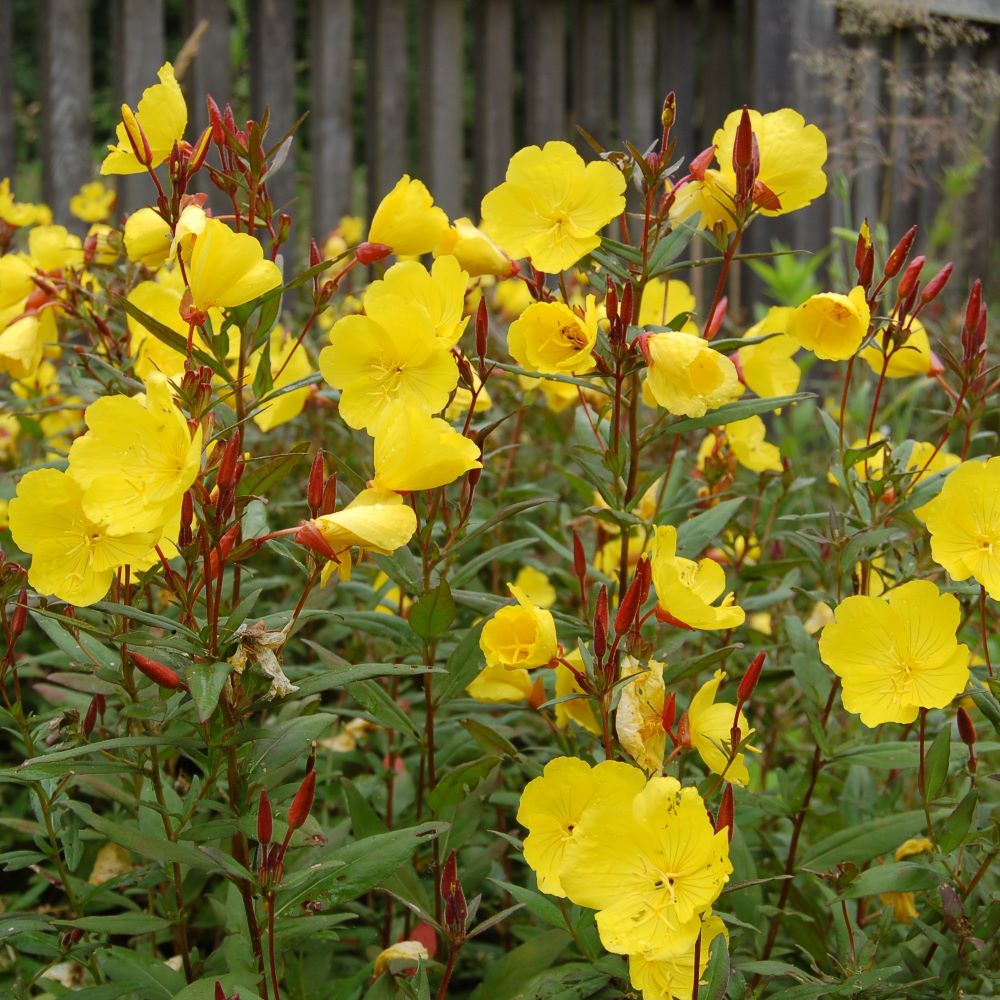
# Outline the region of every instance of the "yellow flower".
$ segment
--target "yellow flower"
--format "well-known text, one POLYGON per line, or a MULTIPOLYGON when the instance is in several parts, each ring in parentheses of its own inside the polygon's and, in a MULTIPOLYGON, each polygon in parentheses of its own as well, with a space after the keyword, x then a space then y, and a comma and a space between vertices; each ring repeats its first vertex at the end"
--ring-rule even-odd
POLYGON ((516 821, 530 832, 524 841, 524 859, 537 875, 539 890, 562 898, 568 894, 563 888, 561 877, 566 851, 576 840, 578 828, 589 813, 631 813, 631 804, 645 783, 645 776, 636 768, 620 762, 605 761, 593 767, 575 757, 559 757, 546 764, 542 776, 530 781, 522 793, 516 821))
MULTIPOLYGON (((880 902, 892 906, 894 918, 901 923, 908 924, 912 923, 919 914, 915 904, 915 896, 913 892, 890 892, 879 895, 880 902)), ((934 848, 933 843, 927 838, 912 838, 907 840, 897 848, 894 859, 898 862, 920 854, 932 852, 934 848)))
POLYGON ((527 669, 508 669, 499 664, 487 664, 467 687, 466 692, 475 700, 485 703, 503 703, 525 701, 531 694, 533 683, 527 669))
POLYGON ((404 970, 416 968, 420 963, 429 961, 430 956, 427 948, 422 942, 415 940, 402 940, 381 951, 375 958, 373 974, 373 978, 377 978, 387 971, 394 975, 404 970))
POLYGON ((349 248, 354 246, 362 241, 364 230, 364 220, 357 216, 343 216, 338 223, 336 229, 330 233, 323 245, 324 258, 331 259, 337 258, 349 248))
MULTIPOLYGON (((305 348, 280 325, 276 325, 271 331, 269 341, 269 358, 273 383, 270 395, 310 375, 313 371, 305 348)), ((262 407, 255 410, 252 419, 260 430, 266 432, 297 417, 302 412, 310 392, 308 386, 283 393, 270 400, 262 407)), ((252 385, 263 355, 263 348, 251 356, 246 377, 246 384, 252 385)))
POLYGON ((458 218, 444 234, 434 253, 436 257, 447 255, 454 255, 463 269, 472 277, 491 275, 504 279, 509 277, 515 270, 515 265, 491 239, 467 218, 458 218))
POLYGON ((793 311, 786 328, 788 336, 804 347, 814 352, 818 358, 829 360, 846 360, 855 354, 867 334, 870 321, 870 311, 863 288, 857 285, 847 296, 837 293, 821 293, 813 296, 793 311))
POLYGON ((516 604, 502 607, 485 623, 480 638, 480 648, 484 655, 488 666, 499 666, 509 670, 529 669, 546 665, 557 655, 557 644, 555 624, 551 613, 532 604, 524 594, 513 584, 507 584, 516 604))
POLYGON ((0 372, 5 372, 15 379, 24 379, 35 373, 43 358, 43 333, 39 315, 29 314, 17 319, 0 332, 0 372))
POLYGON ((0 257, 0 325, 22 313, 24 306, 24 300, 34 292, 36 286, 33 280, 35 269, 28 257, 24 255, 11 253, 0 257))
POLYGON ((718 606, 712 603, 726 590, 725 570, 714 560, 706 558, 696 562, 676 555, 677 532, 675 526, 669 525, 657 528, 652 563, 652 574, 659 609, 670 618, 692 629, 711 630, 736 628, 744 622, 744 611, 735 605, 733 593, 727 593, 718 606))
POLYGON ((381 488, 404 492, 432 489, 449 484, 470 470, 482 468, 479 446, 442 419, 430 416, 421 410, 408 404, 395 404, 388 409, 375 428, 374 437, 375 485, 381 488))
POLYGON ((754 393, 763 398, 792 394, 797 391, 801 378, 801 370, 793 357, 801 346, 784 332, 794 309, 783 307, 772 307, 759 322, 750 327, 744 334, 744 339, 752 339, 769 334, 778 333, 762 343, 741 347, 738 352, 738 359, 744 382, 754 393))
POLYGON ((934 560, 945 569, 953 580, 962 581, 971 577, 983 587, 994 600, 1000 600, 1000 457, 992 457, 986 462, 964 461, 948 475, 937 497, 922 507, 920 512, 931 535, 931 553, 934 560))
MULTIPOLYGON (((649 485, 630 512, 647 524, 653 521, 657 513, 660 492, 662 485, 662 476, 649 485)), ((618 525, 601 517, 601 525, 606 534, 617 535, 621 532, 618 525)), ((601 510, 609 510, 608 504, 596 489, 593 494, 593 506, 601 510)), ((644 534, 644 529, 640 529, 639 535, 644 534)))
MULTIPOLYGON (((187 121, 187 109, 180 87, 175 78, 172 63, 166 62, 158 72, 159 83, 145 89, 134 114, 126 105, 122 109, 123 121, 116 127, 117 145, 108 147, 109 151, 101 166, 101 175, 144 173, 147 167, 137 159, 125 125, 137 122, 148 143, 151 153, 151 167, 157 167, 169 157, 174 143, 182 140, 187 121)), ((132 134, 141 153, 144 145, 138 133, 133 127, 132 134)))
POLYGON ((548 576, 543 572, 531 566, 523 566, 518 572, 515 578, 514 584, 525 596, 531 603, 543 609, 549 609, 556 601, 556 592, 548 576))
MULTIPOLYGON (((601 734, 601 727, 594 713, 590 698, 584 691, 573 672, 565 664, 559 663, 555 669, 555 699, 568 699, 563 701, 557 701, 554 707, 556 726, 561 729, 567 728, 572 721, 591 734, 597 735, 601 734)), ((585 672, 583 658, 578 648, 565 655, 565 660, 573 666, 581 674, 585 672)))
MULTIPOLYGON (((936 446, 928 442, 916 441, 913 445, 908 457, 905 468, 909 471, 919 473, 913 480, 914 485, 937 473, 957 467, 961 462, 960 457, 943 449, 936 449, 936 446)), ((915 511, 918 517, 922 517, 923 507, 915 511)))
POLYGON ((104 522, 114 534, 163 530, 176 521, 182 495, 194 481, 200 468, 202 433, 200 425, 192 435, 187 420, 175 404, 170 384, 164 375, 155 372, 146 378, 146 395, 101 397, 87 408, 85 418, 89 431, 74 442, 70 452, 70 475, 84 488, 83 509, 89 518, 104 522))
POLYGON ((448 220, 444 211, 433 204, 433 197, 422 182, 404 175, 395 186, 381 201, 374 214, 367 242, 389 246, 397 256, 415 256, 432 252, 439 244, 448 227, 448 220))
POLYGON ((116 198, 115 191, 98 181, 83 184, 79 191, 71 197, 69 207, 72 214, 85 223, 104 222, 109 218, 114 207, 116 198))
POLYGON ((120 240, 115 230, 103 223, 94 223, 89 229, 84 241, 93 264, 108 266, 117 262, 120 248, 120 240))
POLYGON ((52 469, 43 469, 27 473, 18 484, 17 495, 9 504, 10 528, 15 545, 33 557, 28 574, 29 583, 41 594, 52 595, 77 606, 86 606, 103 599, 119 566, 138 563, 146 556, 159 537, 157 532, 134 532, 112 535, 104 522, 89 518, 84 509, 84 493, 78 482, 68 474, 52 469))
POLYGON ((52 214, 49 208, 42 204, 35 204, 23 202, 17 202, 10 188, 9 178, 3 178, 0 182, 0 220, 12 228, 19 228, 34 225, 49 225, 52 220, 52 214))
POLYGON ((42 271, 49 272, 60 271, 68 268, 81 266, 83 262, 83 248, 81 238, 70 233, 65 227, 57 225, 46 225, 34 228, 30 233, 28 239, 29 255, 37 268, 42 271))
POLYGON ((17 417, 12 413, 0 413, 0 461, 5 461, 16 454, 16 442, 20 432, 20 423, 17 417))
POLYGON ((264 259, 263 248, 256 238, 246 233, 235 233, 221 221, 209 218, 195 240, 188 269, 188 278, 192 302, 195 308, 206 314, 211 307, 234 307, 250 301, 279 286, 282 280, 281 271, 273 261, 264 259))
POLYGON ((942 594, 931 581, 915 580, 894 588, 881 597, 853 596, 842 601, 835 610, 835 622, 825 627, 818 644, 821 658, 843 681, 843 705, 850 713, 859 714, 863 724, 872 728, 884 722, 908 723, 916 719, 919 708, 944 708, 964 690, 969 677, 969 650, 955 639, 961 616, 960 602, 951 594, 942 594))
POLYGON ((124 229, 124 243, 127 256, 134 263, 142 264, 153 271, 166 261, 171 246, 172 236, 170 225, 152 208, 142 208, 127 217, 124 229))
POLYGON ((924 853, 931 853, 934 849, 933 842, 928 838, 923 837, 919 838, 910 838, 903 842, 896 850, 894 854, 895 861, 899 862, 924 853))
POLYGON ((701 930, 701 919, 720 894, 732 870, 726 829, 715 832, 699 792, 693 787, 684 788, 672 777, 654 777, 634 797, 630 811, 621 801, 605 801, 581 815, 564 850, 558 877, 568 898, 576 904, 599 910, 595 919, 605 949, 620 954, 641 954, 653 960, 693 944, 701 930))
POLYGON ((765 424, 760 416, 754 415, 742 420, 726 424, 724 428, 727 442, 738 463, 749 470, 758 474, 767 471, 781 472, 783 468, 779 448, 765 440, 766 430, 765 424))
MULTIPOLYGON (((684 313, 693 314, 696 304, 695 298, 690 288, 683 280, 671 279, 667 282, 657 277, 648 282, 644 290, 637 325, 645 327, 650 326, 665 326, 684 313)), ((698 328, 691 315, 688 315, 680 329, 683 333, 698 335, 698 328)))
POLYGON ((550 141, 542 148, 530 146, 515 153, 508 166, 505 182, 486 194, 482 202, 483 229, 513 257, 528 257, 539 270, 555 273, 570 267, 600 244, 599 231, 625 209, 625 178, 616 167, 605 161, 585 163, 570 144, 562 141, 550 141))
POLYGON ((510 326, 508 332, 508 348, 518 365, 524 369, 550 374, 570 374, 590 371, 595 366, 591 353, 596 343, 598 328, 594 296, 587 296, 585 316, 581 317, 562 302, 538 302, 531 305, 510 326))
POLYGON ((803 624, 806 631, 810 635, 815 634, 834 621, 834 612, 827 604, 819 601, 815 602, 803 624))
POLYGON ((521 279, 511 278, 497 283, 493 295, 493 305, 505 319, 510 320, 516 319, 534 301, 527 283, 521 279))
MULTIPOLYGON (((774 216, 788 213, 806 206, 825 192, 828 183, 823 169, 827 156, 827 144, 824 134, 814 125, 806 125, 802 115, 788 107, 762 115, 756 110, 748 111, 759 151, 760 167, 757 179, 779 203, 761 210, 763 214, 774 216)), ((687 218, 695 212, 701 212, 700 228, 712 228, 721 221, 729 232, 735 228, 732 215, 735 209, 736 178, 732 160, 737 130, 742 114, 742 110, 735 110, 728 115, 721 129, 713 137, 719 169, 706 170, 704 180, 694 180, 678 189, 670 217, 679 221, 687 218)))
POLYGON ((673 415, 698 417, 740 397, 743 391, 735 366, 729 358, 713 349, 701 339, 685 333, 668 331, 644 336, 643 341, 648 364, 647 376, 643 386, 643 399, 649 405, 659 405, 673 415))
POLYGON ((372 589, 379 593, 378 603, 375 608, 375 612, 395 615, 401 613, 405 613, 413 603, 412 599, 406 596, 398 585, 393 582, 384 571, 378 571, 372 584, 372 589))
MULTIPOLYGON (((749 774, 741 751, 730 764, 729 759, 732 745, 731 732, 735 718, 736 706, 732 703, 715 703, 718 689, 724 677, 724 671, 720 669, 701 687, 692 700, 687 711, 691 742, 706 765, 713 773, 723 775, 727 781, 745 788, 749 780, 749 774)), ((742 740, 753 733, 741 711, 739 718, 739 725, 742 740)))
MULTIPOLYGON (((643 955, 631 955, 629 959, 629 974, 632 985, 642 991, 643 1000, 690 1000, 693 993, 695 970, 695 950, 692 942, 688 946, 652 960, 643 955)), ((721 918, 709 914, 703 920, 700 934, 701 938, 699 976, 703 974, 710 960, 712 943, 720 935, 729 938, 721 918)))
POLYGON ((417 524, 416 515, 399 494, 381 488, 369 488, 362 491, 342 510, 318 517, 311 523, 320 532, 332 551, 339 557, 354 547, 379 554, 387 554, 407 544, 416 530, 417 524))
MULTIPOLYGON (((455 390, 451 401, 443 412, 444 420, 451 421, 464 420, 473 401, 472 391, 464 386, 458 385, 455 390)), ((474 413, 486 412, 493 404, 492 399, 486 389, 482 387, 482 383, 477 373, 473 370, 472 375, 473 383, 478 390, 475 397, 474 413)))
MULTIPOLYGON (((143 380, 158 371, 170 378, 180 378, 185 372, 186 353, 176 350, 153 335, 140 321, 130 315, 126 317, 129 334, 129 350, 135 360, 134 367, 135 373, 143 380)), ((128 301, 140 310, 186 339, 189 325, 180 316, 181 293, 160 280, 139 282, 128 296, 128 301)), ((195 348, 211 352, 196 328, 193 340, 195 348)))
POLYGON ((373 282, 365 292, 365 306, 367 311, 384 298, 397 297, 424 308, 430 318, 436 336, 450 348, 457 344, 469 318, 463 316, 465 293, 469 277, 452 255, 435 260, 430 271, 417 261, 400 262, 389 268, 383 279, 373 282))
MULTIPOLYGON (((885 378, 901 378, 919 375, 927 375, 932 369, 934 362, 926 329, 918 319, 913 319, 911 323, 910 331, 904 344, 900 347, 891 351, 885 371, 885 378)), ((884 331, 879 331, 875 336, 872 343, 860 352, 860 357, 865 360, 876 374, 881 374, 884 360, 884 353, 882 347, 882 336, 884 331)))
POLYGON ((616 734, 621 745, 646 773, 658 773, 662 767, 666 741, 666 733, 663 727, 663 712, 665 697, 665 688, 663 676, 664 663, 651 660, 644 666, 632 656, 625 656, 622 661, 621 678, 636 677, 622 687, 615 717, 616 734))
POLYGON ((330 345, 319 354, 319 366, 325 381, 341 391, 340 414, 349 427, 372 431, 385 417, 388 404, 403 403, 428 415, 441 411, 458 381, 458 369, 446 342, 436 336, 433 323, 425 308, 394 295, 381 294, 372 300, 365 299, 366 315, 342 317, 330 331, 330 345))

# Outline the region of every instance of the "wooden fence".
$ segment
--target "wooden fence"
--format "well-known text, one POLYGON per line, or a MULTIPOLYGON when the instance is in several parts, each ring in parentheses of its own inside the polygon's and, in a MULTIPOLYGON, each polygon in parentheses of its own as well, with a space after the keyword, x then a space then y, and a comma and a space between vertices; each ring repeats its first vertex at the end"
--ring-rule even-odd
MULTIPOLYGON (((611 145, 626 136, 642 147, 654 138, 663 94, 675 89, 679 105, 678 152, 690 156, 707 144, 726 113, 745 102, 764 111, 791 104, 829 131, 832 169, 851 178, 848 204, 833 197, 770 228, 768 233, 814 248, 825 243, 831 224, 856 224, 862 215, 880 218, 897 232, 911 221, 933 224, 965 218, 975 224, 961 251, 982 274, 1000 228, 1000 138, 1000 0, 908 0, 891 4, 835 0, 159 0, 42 0, 32 5, 0 0, 0 178, 14 172, 12 47, 36 46, 40 93, 20 97, 39 100, 43 195, 63 221, 69 196, 94 173, 95 152, 110 136, 91 134, 93 24, 95 8, 110 9, 111 40, 115 98, 134 103, 165 57, 187 64, 182 80, 190 108, 189 137, 206 124, 205 92, 222 104, 233 94, 233 81, 249 75, 250 113, 259 114, 266 100, 278 131, 291 123, 309 105, 296 163, 274 177, 276 198, 320 236, 348 211, 371 207, 405 170, 420 175, 449 214, 476 214, 481 194, 501 179, 510 153, 522 144, 575 136, 577 122, 611 145), (231 31, 248 22, 247 65, 230 65, 231 31), (963 171, 972 193, 943 196, 939 178, 951 166, 953 189, 963 171), (960 20, 928 27, 926 11, 954 15, 960 20), (181 58, 170 38, 190 40, 181 58)), ((120 205, 134 209, 148 194, 142 179, 121 179, 120 205)))

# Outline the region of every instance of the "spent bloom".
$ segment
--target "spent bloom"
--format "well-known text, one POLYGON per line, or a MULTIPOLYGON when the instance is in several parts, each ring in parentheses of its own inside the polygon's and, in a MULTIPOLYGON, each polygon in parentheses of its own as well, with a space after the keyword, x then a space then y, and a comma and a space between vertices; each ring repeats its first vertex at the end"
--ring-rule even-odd
POLYGON ((647 376, 643 386, 643 399, 649 405, 659 405, 673 415, 698 417, 740 397, 743 391, 735 366, 729 358, 712 348, 703 340, 687 333, 669 331, 641 336, 640 344, 648 364, 647 376))
MULTIPOLYGON (((916 907, 915 893, 907 891, 900 892, 890 892, 879 894, 879 900, 883 903, 892 907, 894 918, 901 923, 910 924, 918 917, 919 913, 916 907)), ((932 841, 926 837, 906 839, 895 851, 894 858, 897 863, 925 853, 930 853, 934 851, 934 846, 932 841)))
POLYGON ((621 745, 643 771, 651 774, 659 772, 662 766, 666 742, 666 733, 663 727, 662 716, 666 693, 663 675, 665 664, 654 659, 643 665, 633 657, 625 656, 621 666, 621 678, 635 678, 623 686, 615 717, 616 734, 621 745))
POLYGON ((742 624, 745 616, 743 610, 735 605, 733 593, 727 593, 718 605, 714 603, 722 594, 726 586, 725 571, 714 559, 704 558, 697 562, 676 555, 677 532, 673 524, 657 528, 652 562, 652 575, 660 616, 692 629, 709 630, 732 629, 742 624))
POLYGON ((130 136, 130 132, 139 150, 143 150, 142 135, 148 143, 151 155, 149 166, 155 168, 168 158, 175 142, 181 142, 187 122, 187 108, 171 63, 167 62, 158 71, 159 83, 145 89, 134 113, 125 105, 122 109, 123 121, 116 127, 117 145, 108 147, 109 151, 101 166, 101 174, 106 175, 141 173, 145 171, 147 165, 137 159, 130 136), (142 134, 134 127, 137 123, 142 134))
POLYGON ((480 646, 488 666, 498 666, 511 670, 527 669, 547 665, 557 653, 557 640, 554 620, 550 612, 536 606, 513 584, 507 584, 517 603, 500 608, 484 626, 480 639, 480 646))
POLYGON ((511 325, 508 332, 508 346, 511 354, 521 368, 547 374, 570 374, 587 372, 595 366, 591 353, 597 341, 598 326, 594 296, 587 296, 585 315, 581 316, 561 302, 540 302, 532 304, 511 325))
POLYGON ((937 497, 918 511, 930 533, 931 553, 934 560, 945 569, 953 580, 960 581, 971 578, 981 585, 994 600, 1000 600, 1000 457, 992 457, 986 462, 964 461, 948 475, 937 497))
POLYGON ((860 717, 862 723, 870 728, 887 722, 912 723, 921 708, 944 708, 965 689, 969 676, 969 648, 957 642, 956 635, 961 616, 961 605, 953 595, 941 593, 931 581, 915 580, 903 584, 878 597, 850 596, 835 608, 835 621, 825 627, 819 641, 820 658, 842 679, 844 708, 860 717))
POLYGON ((793 311, 786 329, 788 335, 801 346, 813 351, 817 357, 826 360, 846 360, 856 353, 867 334, 871 316, 864 288, 857 286, 847 295, 836 293, 821 293, 814 295, 793 311))
MULTIPOLYGON (((730 762, 731 732, 736 715, 735 704, 714 701, 725 672, 718 669, 709 681, 703 684, 692 700, 687 711, 691 743, 712 773, 722 775, 730 782, 745 787, 750 779, 744 760, 744 754, 740 751, 730 762)), ((741 711, 738 720, 742 740, 751 733, 746 719, 741 711)))
POLYGON ((569 142, 549 141, 543 147, 531 146, 521 149, 510 159, 505 181, 485 195, 482 204, 483 229, 513 258, 528 257, 538 270, 555 273, 567 269, 600 244, 599 231, 625 209, 625 178, 615 166, 605 161, 585 163, 569 142))

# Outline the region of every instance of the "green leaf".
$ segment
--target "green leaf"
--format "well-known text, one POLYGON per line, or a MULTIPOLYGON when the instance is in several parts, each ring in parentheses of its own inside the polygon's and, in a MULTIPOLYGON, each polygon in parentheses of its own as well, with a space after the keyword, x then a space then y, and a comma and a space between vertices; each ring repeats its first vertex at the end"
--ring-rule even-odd
MULTIPOLYGON (((220 983, 227 997, 239 994, 241 1000, 260 1000, 260 995, 256 990, 254 984, 245 977, 238 974, 218 974, 220 975, 202 978, 189 985, 174 995, 173 1000, 215 1000, 215 982, 220 983)), ((119 997, 116 993, 114 1000, 119 997)))
POLYGON ((839 830, 817 843, 801 862, 800 868, 824 869, 832 867, 843 861, 863 864, 891 851, 905 840, 921 833, 926 828, 926 820, 923 810, 914 810, 866 820, 839 830))
POLYGON ((677 529, 677 554, 686 558, 697 558, 712 540, 728 525, 743 502, 743 498, 734 498, 723 502, 681 523, 677 529))
POLYGON ((712 942, 710 947, 711 953, 705 974, 706 984, 703 994, 706 1000, 721 1000, 725 998, 729 983, 730 975, 730 964, 728 947, 724 935, 719 935, 712 942))
POLYGON ((925 769, 926 783, 925 794, 928 801, 933 801, 944 786, 947 779, 950 760, 951 738, 950 723, 940 731, 933 741, 925 759, 925 769))
POLYGON ((283 721, 280 726, 255 741, 247 763, 247 769, 251 773, 263 765, 267 770, 278 771, 299 758, 304 764, 308 756, 311 743, 325 733, 332 731, 336 721, 334 716, 322 713, 314 715, 303 716, 283 721))
POLYGON ((164 918, 138 911, 118 915, 106 916, 94 916, 58 922, 60 926, 65 926, 96 933, 135 936, 148 933, 154 933, 169 929, 171 923, 164 918))
MULTIPOLYGON (((382 677, 407 677, 418 678, 427 673, 443 673, 442 668, 416 664, 365 663, 346 666, 333 660, 327 673, 310 677, 298 682, 298 696, 303 697, 324 691, 344 688, 355 682, 382 677)), ((320 648, 308 640, 304 640, 306 644, 315 648, 318 653, 320 648)))
MULTIPOLYGON (((187 355, 187 339, 139 308, 125 297, 112 295, 113 301, 157 339, 182 355, 187 355)), ((192 354, 201 364, 209 367, 218 375, 228 382, 231 381, 228 371, 217 359, 195 346, 192 354)))
POLYGON ((378 722, 385 727, 402 733, 417 741, 421 738, 413 722, 380 685, 370 679, 348 685, 347 689, 353 698, 378 722))
POLYGON ((276 486, 291 474, 311 449, 311 442, 305 441, 294 444, 286 453, 271 457, 260 463, 254 461, 249 464, 239 486, 240 496, 253 495, 266 495, 272 492, 276 486))
POLYGON ((414 632, 423 639, 428 640, 440 635, 448 630, 456 615, 456 607, 447 581, 442 579, 438 586, 424 593, 411 608, 408 617, 409 623, 414 632))
POLYGON ((814 393, 803 392, 784 396, 743 400, 727 404, 701 417, 684 419, 667 425, 646 436, 641 444, 645 445, 662 436, 679 434, 738 421, 751 416, 769 412, 804 400, 816 398, 814 393))
POLYGON ((930 867, 910 862, 896 862, 870 868, 862 872, 855 880, 845 887, 841 894, 843 898, 851 899, 891 892, 906 892, 919 891, 931 888, 943 881, 944 876, 930 867))
POLYGON ((680 256, 698 230, 698 224, 700 217, 700 213, 695 213, 683 222, 676 224, 671 232, 660 240, 649 261, 649 277, 655 277, 662 273, 670 264, 680 256))
MULTIPOLYGON (((495 778, 499 768, 500 758, 493 756, 486 756, 459 766, 447 772, 426 797, 432 811, 439 815, 449 807, 469 798, 477 787, 491 778, 495 778)), ((495 780, 491 783, 495 786, 495 780)))
POLYGON ((481 670, 484 664, 483 655, 478 644, 484 623, 468 631, 449 656, 444 666, 448 676, 436 685, 435 705, 441 706, 461 694, 481 670))
POLYGON ((195 703, 199 721, 203 723, 208 721, 216 709, 221 692, 233 667, 227 662, 217 662, 212 664, 188 664, 184 671, 192 699, 195 703))
POLYGON ((978 802, 978 794, 974 786, 949 816, 938 830, 937 835, 938 843, 943 853, 948 854, 957 849, 962 843, 971 826, 976 810, 978 802))
POLYGON ((535 890, 519 886, 493 878, 488 879, 502 888, 511 895, 514 900, 524 905, 533 916, 554 927, 562 930, 566 930, 566 921, 558 907, 551 898, 535 890))
POLYGON ((525 987, 538 975, 554 966, 558 958, 572 940, 567 931, 553 930, 541 934, 537 934, 491 964, 479 984, 471 994, 469 1000, 510 1000, 521 995, 525 987))

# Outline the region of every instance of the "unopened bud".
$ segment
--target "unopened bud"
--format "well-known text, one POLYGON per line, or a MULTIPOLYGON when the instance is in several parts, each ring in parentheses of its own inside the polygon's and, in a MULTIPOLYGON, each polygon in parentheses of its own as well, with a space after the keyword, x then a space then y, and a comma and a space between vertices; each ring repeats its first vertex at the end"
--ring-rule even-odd
POLYGON ((732 840, 734 829, 734 799, 732 785, 727 782, 725 786, 715 822, 715 829, 717 832, 726 827, 729 840, 732 840))
POLYGON ((949 280, 953 271, 953 262, 948 262, 924 287, 921 293, 921 299, 922 303, 927 304, 937 297, 943 289, 949 280))
POLYGON ((681 716, 677 726, 677 743, 686 749, 690 749, 692 745, 691 733, 689 716, 686 710, 681 716))
POLYGON ((594 619, 594 653, 599 661, 603 661, 604 655, 607 649, 607 640, 609 624, 608 601, 607 586, 602 584, 597 597, 594 619))
POLYGON ((218 106, 215 100, 210 95, 206 95, 206 104, 211 131, 212 139, 217 146, 223 146, 224 142, 223 120, 218 106))
POLYGON ((705 332, 705 340, 709 341, 713 339, 720 330, 728 309, 728 297, 723 296, 717 305, 710 319, 705 332))
POLYGON ((481 363, 486 360, 489 330, 489 320, 485 297, 482 297, 477 308, 475 327, 476 351, 481 363))
POLYGON ((750 700, 761 675, 766 656, 766 652, 762 651, 753 658, 739 685, 737 693, 738 703, 742 705, 750 700))
POLYGON ((736 198, 738 204, 745 204, 752 192, 754 179, 753 170, 753 131, 748 109, 745 104, 737 127, 732 156, 732 163, 736 178, 736 198))
POLYGON ((971 717, 964 707, 959 707, 957 713, 957 726, 960 737, 965 744, 970 747, 974 746, 977 740, 977 734, 971 717))
POLYGON ((366 266, 377 262, 389 256, 393 251, 391 247, 384 244, 364 242, 356 246, 355 255, 359 263, 366 266))
POLYGON ((454 941, 464 939, 468 910, 465 895, 458 876, 456 851, 452 851, 446 861, 442 870, 440 888, 442 899, 445 905, 444 918, 445 930, 454 941))
POLYGON ((28 614, 28 596, 27 589, 22 587, 18 595, 16 604, 10 618, 8 628, 8 648, 12 650, 14 645, 26 627, 28 614))
POLYGON ((856 271, 860 273, 868 250, 871 246, 870 232, 867 217, 863 223, 859 232, 856 244, 854 263, 856 271))
POLYGON ((573 550, 574 572, 576 576, 582 580, 587 576, 587 563, 586 556, 581 539, 574 528, 573 535, 573 550))
POLYGON ((676 120, 676 97, 675 92, 671 91, 667 95, 662 106, 661 113, 661 124, 664 130, 669 132, 676 120))
POLYGON ((134 666, 142 673, 160 687, 171 690, 176 690, 184 686, 181 677, 171 668, 157 661, 138 653, 129 650, 129 657, 134 666))
POLYGON ((319 529, 313 521, 307 521, 300 526, 294 537, 295 541, 329 560, 338 560, 337 556, 319 529))
POLYGON ((884 274, 887 279, 896 275, 901 269, 909 253, 919 228, 914 224, 899 241, 888 257, 884 269, 884 274))
POLYGON ((338 482, 336 471, 326 479, 323 488, 322 501, 320 507, 320 514, 324 514, 333 513, 336 507, 337 499, 338 482))
POLYGON ((323 492, 325 477, 324 459, 322 450, 318 450, 312 464, 308 482, 307 495, 307 501, 312 517, 318 516, 323 500, 323 492))
POLYGON ((979 322, 982 300, 982 280, 977 278, 974 282, 971 289, 967 304, 965 322, 965 328, 973 332, 977 327, 979 322))
POLYGON ((619 316, 623 329, 631 325, 633 320, 634 296, 633 287, 631 281, 626 281, 624 284, 619 309, 619 316))
POLYGON ((219 980, 216 980, 214 987, 214 1000, 227 1000, 224 988, 219 980))
POLYGON ((642 582, 638 566, 632 580, 625 594, 620 603, 615 616, 614 625, 616 635, 621 635, 628 632, 636 618, 640 605, 642 582))
POLYGON ((547 698, 542 677, 536 674, 535 680, 527 699, 530 707, 537 710, 544 704, 547 698))
POLYGON ((661 715, 661 719, 663 730, 668 733, 672 730, 676 714, 676 696, 674 692, 670 692, 665 699, 661 715))
POLYGON ((137 161, 143 166, 148 167, 152 164, 153 156, 149 142, 142 128, 131 109, 128 105, 123 104, 121 110, 123 126, 137 161))
POLYGON ((923 256, 918 256, 909 264, 901 277, 897 291, 897 296, 900 301, 904 301, 911 297, 915 292, 920 273, 925 263, 926 258, 923 256))
POLYGON ((224 565, 238 539, 242 526, 238 523, 221 536, 217 544, 211 551, 208 570, 206 574, 206 583, 216 579, 224 565))
POLYGON ((273 818, 271 806, 266 791, 262 790, 260 795, 257 819, 257 839, 260 844, 265 847, 271 843, 273 828, 273 818))
POLYGON ((609 280, 605 300, 605 310, 609 320, 614 325, 618 318, 618 299, 617 290, 614 282, 609 280))
POLYGON ((187 163, 188 173, 192 174, 196 172, 203 166, 209 150, 213 136, 213 130, 210 126, 202 134, 196 143, 190 150, 187 157, 187 163))
POLYGON ((96 723, 98 711, 98 706, 96 698, 92 698, 88 707, 83 724, 83 731, 85 736, 89 737, 93 731, 96 723))
POLYGON ((871 286, 874 275, 874 246, 869 246, 860 270, 858 280, 859 285, 867 290, 871 286))
POLYGON ((297 829, 303 825, 308 817, 312 807, 315 791, 316 773, 313 769, 306 774, 294 798, 288 813, 287 824, 290 830, 297 829))
POLYGON ((714 144, 705 149, 692 159, 689 168, 690 175, 698 180, 703 180, 706 171, 715 157, 716 149, 714 144))

